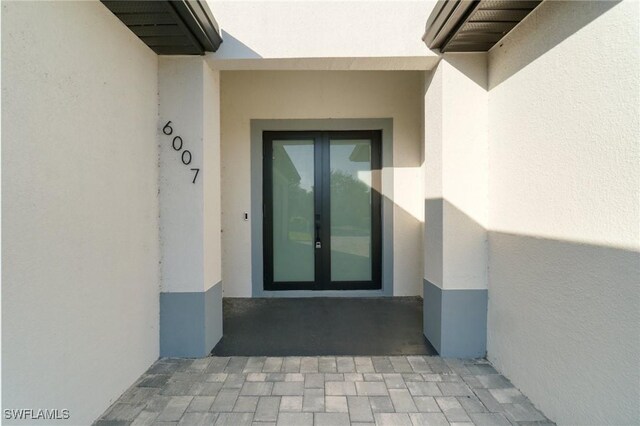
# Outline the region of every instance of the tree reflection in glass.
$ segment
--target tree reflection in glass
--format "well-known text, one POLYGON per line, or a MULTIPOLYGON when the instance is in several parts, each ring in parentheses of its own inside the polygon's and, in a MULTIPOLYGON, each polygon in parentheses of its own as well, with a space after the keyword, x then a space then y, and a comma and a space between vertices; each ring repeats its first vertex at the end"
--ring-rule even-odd
POLYGON ((291 140, 274 140, 273 145, 273 243, 274 281, 286 282, 307 281, 313 281, 315 277, 314 249, 313 245, 314 229, 314 140, 295 141, 291 140))
POLYGON ((371 142, 367 140, 330 140, 330 179, 331 231, 331 281, 366 281, 371 280, 372 270, 372 245, 371 234, 372 230, 371 187, 371 142))

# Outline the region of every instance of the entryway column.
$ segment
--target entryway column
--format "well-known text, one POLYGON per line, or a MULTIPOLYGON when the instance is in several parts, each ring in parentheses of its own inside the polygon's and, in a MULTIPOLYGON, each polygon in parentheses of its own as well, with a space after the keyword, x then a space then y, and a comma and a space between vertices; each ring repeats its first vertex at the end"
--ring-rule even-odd
POLYGON ((161 265, 160 324, 160 355, 164 357, 198 357, 207 355, 222 336, 222 303, 220 225, 220 142, 219 73, 210 69, 202 57, 159 57, 159 161, 161 265))
POLYGON ((487 65, 485 53, 475 54, 445 54, 433 71, 427 73, 425 85, 424 156, 425 177, 424 278, 424 334, 442 357, 480 357, 486 354, 487 282, 487 136, 487 65))

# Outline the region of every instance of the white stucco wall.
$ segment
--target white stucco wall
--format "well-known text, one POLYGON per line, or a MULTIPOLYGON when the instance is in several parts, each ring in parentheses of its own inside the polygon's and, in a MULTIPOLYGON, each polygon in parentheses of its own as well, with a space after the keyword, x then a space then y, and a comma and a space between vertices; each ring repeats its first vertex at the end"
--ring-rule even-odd
MULTIPOLYGON (((203 292, 221 281, 220 249, 220 157, 219 72, 211 70, 201 56, 164 56, 159 59, 159 111, 161 127, 170 121, 173 132, 170 136, 160 132, 159 138, 160 162, 160 234, 162 253, 162 292, 203 292), (180 151, 173 149, 173 140, 177 137, 182 138, 183 145, 180 151), (186 149, 191 153, 192 159, 188 166, 181 161, 186 149), (200 168, 195 184, 193 180, 195 172, 191 168, 200 168)), ((181 147, 178 139, 175 146, 181 147)))
POLYGON ((208 1, 209 6, 220 25, 224 41, 218 51, 207 56, 218 69, 270 68, 295 67, 304 61, 306 69, 375 69, 381 67, 394 67, 390 69, 426 69, 428 64, 432 64, 437 56, 427 48, 421 39, 426 19, 436 2, 420 1, 351 1, 335 2, 290 0, 286 1, 208 1))
POLYGON ((632 1, 616 2, 546 2, 490 52, 489 81, 489 189, 490 261, 488 334, 488 358, 548 416, 559 424, 636 424, 640 416, 640 308, 639 269, 640 209, 640 103, 639 4, 632 1))
POLYGON ((452 289, 487 289, 487 239, 486 230, 488 209, 487 202, 487 140, 488 136, 487 119, 487 57, 485 53, 453 53, 444 55, 434 70, 428 72, 425 80, 424 99, 424 189, 425 204, 424 278, 441 288, 452 289))
POLYGON ((204 121, 203 126, 203 164, 202 176, 204 184, 203 192, 204 202, 203 207, 204 213, 203 236, 204 242, 203 253, 205 290, 221 282, 222 276, 221 255, 222 251, 221 244, 221 168, 220 121, 220 75, 218 71, 214 71, 207 65, 203 63, 203 95, 204 99, 203 110, 204 121))
POLYGON ((158 356, 158 289, 157 113, 157 57, 99 2, 2 2, 2 362, 3 408, 68 409, 72 418, 66 424, 91 424, 158 356))
MULTIPOLYGON (((422 275, 422 233, 423 211, 421 156, 422 143, 421 126, 423 74, 419 72, 269 71, 222 71, 221 76, 222 210, 222 249, 223 253, 222 266, 225 297, 251 297, 251 222, 243 220, 243 212, 251 212, 250 169, 250 119, 383 118, 393 118, 393 155, 394 249, 394 295, 421 295, 422 275)), ((254 217, 249 220, 262 220, 254 217)))

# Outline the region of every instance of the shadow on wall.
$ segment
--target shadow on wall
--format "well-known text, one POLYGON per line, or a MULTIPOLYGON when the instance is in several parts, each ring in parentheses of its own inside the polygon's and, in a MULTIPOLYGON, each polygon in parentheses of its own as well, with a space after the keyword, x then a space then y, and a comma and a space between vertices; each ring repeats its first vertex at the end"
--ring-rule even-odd
POLYGON ((425 199, 425 221, 428 226, 425 230, 425 242, 424 331, 425 335, 442 357, 482 357, 486 356, 487 280, 487 234, 485 228, 470 216, 448 201, 441 198, 425 199))
POLYGON ((421 258, 419 263, 415 263, 415 259, 421 257, 423 252, 422 238, 415 238, 415 235, 422 235, 423 231, 423 219, 410 212, 397 203, 385 196, 392 203, 393 209, 393 222, 396 224, 402 224, 403 234, 398 233, 399 226, 394 225, 394 239, 403 239, 402 251, 398 245, 392 243, 392 247, 394 263, 394 269, 407 270, 417 268, 417 279, 415 283, 409 285, 405 284, 401 285, 394 279, 394 296, 405 296, 422 295, 422 282, 419 278, 423 275, 423 263, 421 258), (404 292, 399 291, 404 288, 404 292), (412 244, 408 244, 411 240, 412 244))
MULTIPOLYGON (((482 248, 479 244, 486 244, 488 261, 487 347, 489 360, 548 415, 553 419, 570 419, 569 423, 585 422, 584 413, 593 415, 593 423, 631 424, 640 416, 640 406, 634 403, 640 398, 640 371, 637 367, 637 355, 640 351, 640 335, 636 332, 640 320, 640 296, 637 279, 640 274, 640 252, 601 244, 592 244, 528 235, 489 231, 445 199, 425 199, 425 224, 432 223, 425 232, 425 266, 427 279, 442 279, 442 220, 455 231, 455 246, 460 247, 452 273, 463 274, 483 271, 477 255, 482 248)), ((426 330, 435 339, 434 346, 439 347, 439 329, 426 330)))
POLYGON ((433 283, 441 285, 445 274, 449 280, 453 280, 458 288, 485 288, 487 281, 487 229, 468 214, 447 200, 442 198, 425 199, 425 269, 426 278, 433 283), (451 254, 456 263, 451 265, 445 271, 443 262, 445 253, 451 254), (445 223, 449 228, 452 238, 445 243, 443 239, 443 227, 445 223), (483 285, 477 285, 478 281, 483 285))
POLYGON ((480 52, 476 53, 446 53, 441 55, 440 57, 486 91, 488 87, 488 77, 487 54, 484 52, 480 52), (477 57, 482 54, 485 58, 485 62, 478 62, 477 57))
POLYGON ((224 57, 227 59, 239 58, 244 59, 258 59, 263 57, 238 39, 224 30, 221 30, 223 42, 217 52, 213 53, 214 58, 218 56, 224 57))
POLYGON ((489 232, 490 262, 488 337, 489 360, 547 414, 552 419, 578 423, 633 424, 640 416, 640 399, 638 359, 640 339, 637 328, 640 323, 640 296, 637 279, 640 274, 640 253, 618 248, 498 232, 489 232))
MULTIPOLYGON (((491 50, 495 52, 498 49, 504 49, 506 54, 509 49, 517 49, 518 54, 513 54, 514 60, 509 67, 502 67, 498 69, 493 69, 489 79, 489 90, 494 88, 543 55, 621 2, 612 0, 613 1, 545 1, 528 16, 521 25, 532 26, 534 30, 538 30, 541 23, 544 27, 544 31, 537 31, 538 36, 534 38, 520 38, 514 44, 500 42, 491 50), (566 16, 571 16, 572 20, 567 20, 566 16)), ((518 31, 517 27, 514 31, 518 31)))
POLYGON ((425 216, 424 221, 425 227, 424 231, 425 235, 424 244, 424 269, 425 277, 435 284, 442 285, 443 275, 442 266, 443 268, 443 253, 442 249, 443 243, 443 198, 437 198, 435 199, 425 199, 425 216))

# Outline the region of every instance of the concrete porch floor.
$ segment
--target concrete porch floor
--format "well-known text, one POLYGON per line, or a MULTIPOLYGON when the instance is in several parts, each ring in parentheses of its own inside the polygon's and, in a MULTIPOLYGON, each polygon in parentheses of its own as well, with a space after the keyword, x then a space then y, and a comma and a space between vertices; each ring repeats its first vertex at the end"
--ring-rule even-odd
POLYGON ((529 402, 527 398, 485 360, 444 359, 436 356, 323 357, 210 357, 198 359, 160 359, 96 421, 94 425, 264 425, 318 426, 363 425, 506 425, 553 424, 529 402))
POLYGON ((322 298, 223 298, 223 337, 211 354, 218 356, 306 356, 329 355, 366 356, 383 355, 438 355, 423 334, 423 302, 421 297, 347 298, 322 298))

